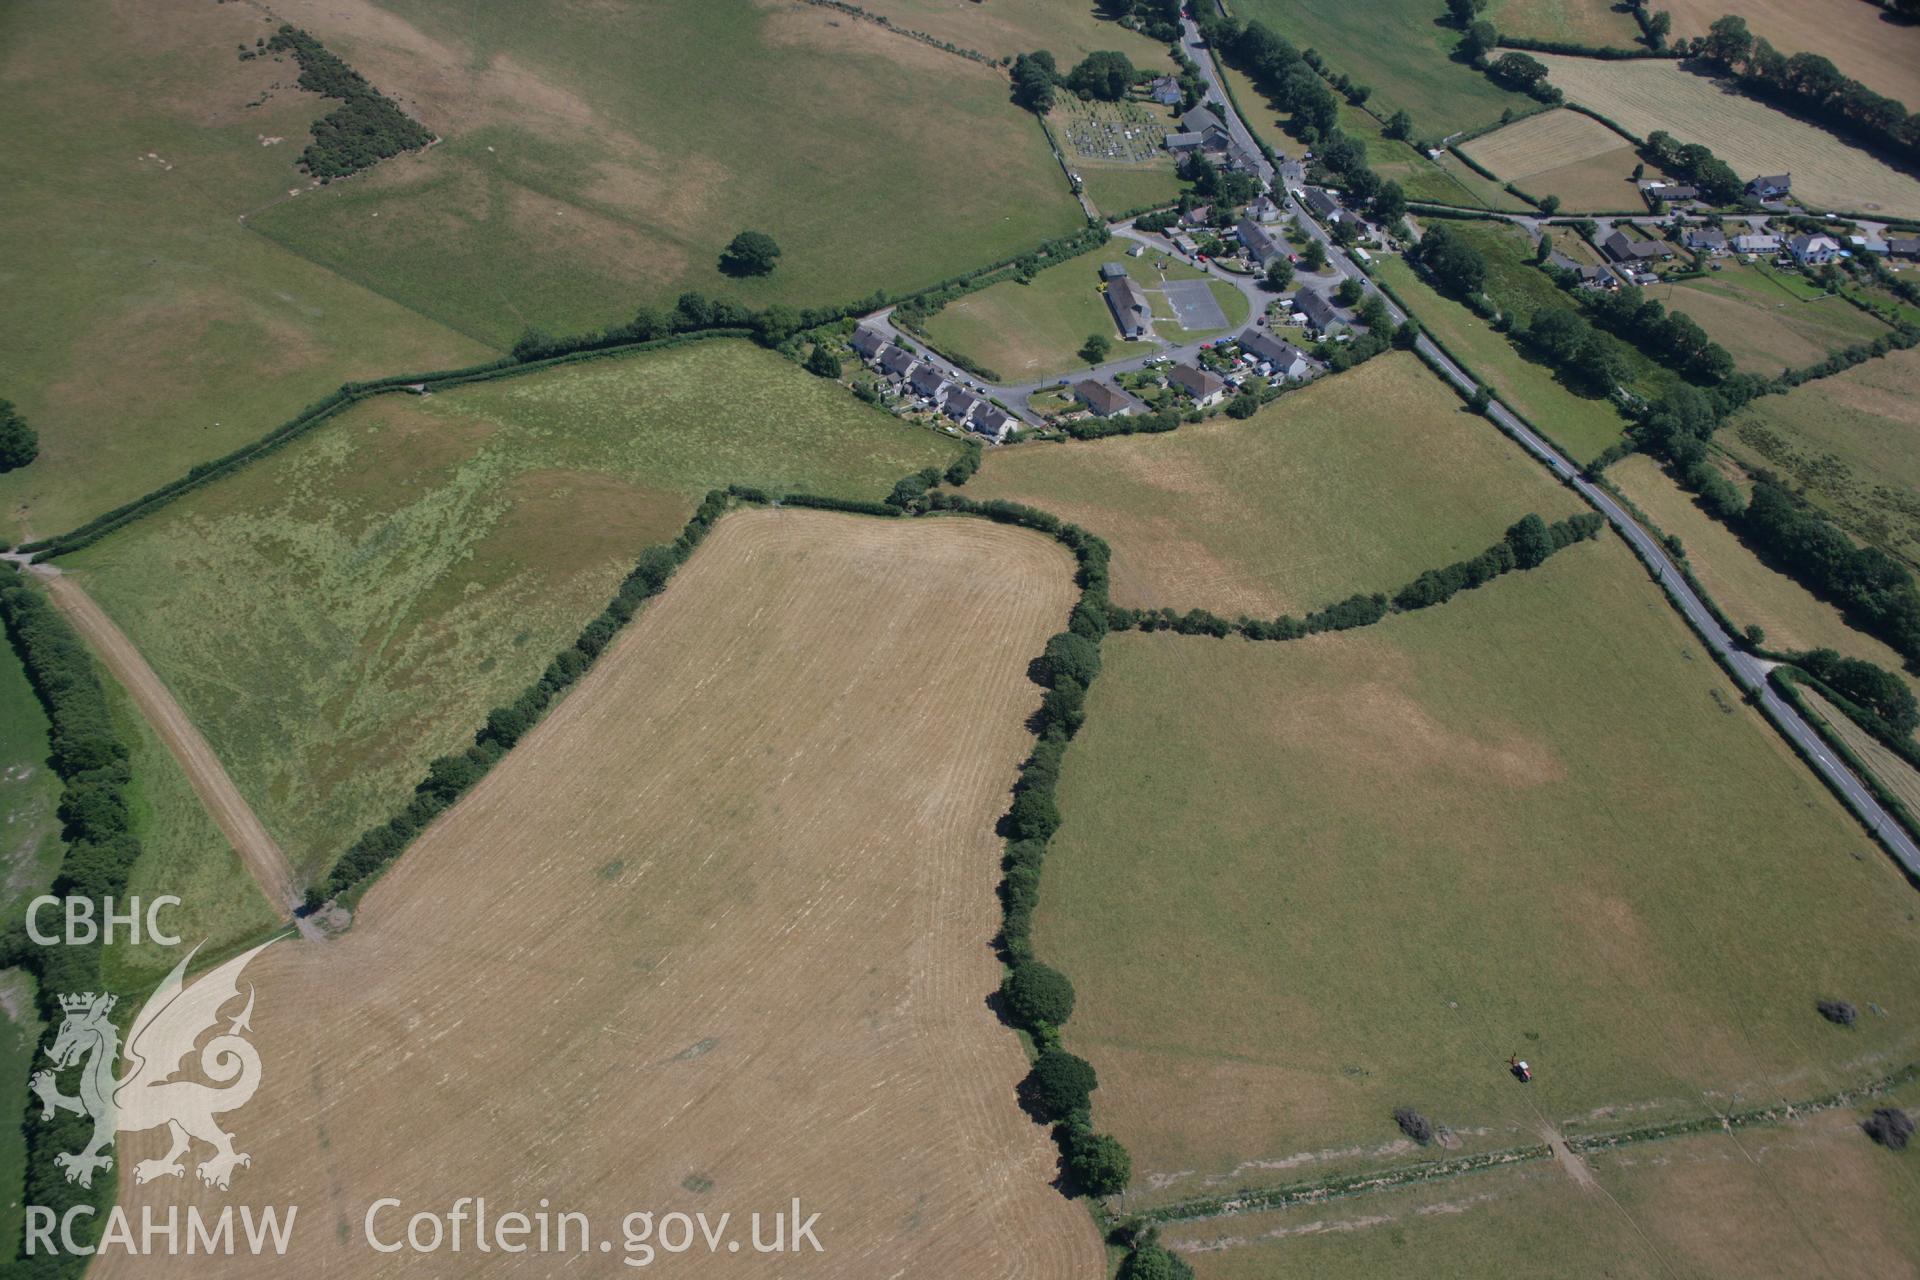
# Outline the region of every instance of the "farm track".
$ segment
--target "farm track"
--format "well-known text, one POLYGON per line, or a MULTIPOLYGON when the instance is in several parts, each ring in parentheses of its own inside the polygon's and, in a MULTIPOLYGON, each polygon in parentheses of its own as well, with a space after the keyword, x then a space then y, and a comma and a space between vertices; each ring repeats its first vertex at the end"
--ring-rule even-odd
POLYGON ((269 902, 282 918, 288 918, 301 899, 301 884, 288 859, 241 794, 201 733, 136 647, 75 580, 50 566, 34 566, 30 571, 45 584, 54 603, 84 637, 96 655, 119 682, 184 771, 192 787, 269 902))
MULTIPOLYGON (((970 519, 890 521, 767 509, 732 514, 558 708, 411 849, 363 901, 354 929, 328 948, 278 947, 250 968, 265 1083, 236 1126, 253 1161, 233 1184, 248 1203, 298 1204, 303 1275, 573 1274, 579 1255, 373 1254, 361 1224, 374 1198, 400 1196, 408 1213, 484 1194, 495 1214, 550 1203, 585 1212, 618 1249, 621 1216, 639 1210, 749 1214, 801 1201, 827 1251, 773 1259, 700 1250, 673 1260, 687 1274, 1099 1276, 1104 1249, 1086 1211, 1051 1188, 1058 1154, 1014 1102, 1026 1058, 986 1001, 998 981, 995 835, 1040 694, 1025 670, 1074 600, 1070 559, 1038 535, 970 519)), ((97 1276, 252 1274, 248 1258, 146 1263, 114 1256, 96 1262, 97 1276)), ((130 1212, 188 1200, 215 1209, 228 1199, 187 1178, 119 1188, 130 1212)), ((118 1167, 159 1151, 136 1137, 118 1167)))

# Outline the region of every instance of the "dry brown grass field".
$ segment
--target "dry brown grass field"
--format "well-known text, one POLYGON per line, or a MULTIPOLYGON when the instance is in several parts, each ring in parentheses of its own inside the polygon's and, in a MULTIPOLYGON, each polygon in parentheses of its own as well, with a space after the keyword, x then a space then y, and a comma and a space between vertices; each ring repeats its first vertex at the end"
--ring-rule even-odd
POLYGON ((1870 341, 1887 331, 1887 325, 1838 296, 1808 297, 1781 286, 1767 269, 1722 262, 1716 272, 1678 284, 1664 283, 1649 288, 1646 295, 1690 316, 1733 356, 1739 368, 1771 378, 1786 368, 1816 364, 1832 351, 1870 341))
POLYGON ((1542 53, 1535 56, 1549 68, 1551 82, 1571 99, 1605 115, 1639 137, 1663 129, 1684 142, 1703 142, 1745 178, 1761 173, 1792 172, 1795 195, 1814 206, 1867 213, 1920 214, 1920 180, 1890 168, 1863 150, 1668 60, 1607 61, 1542 53))
POLYGON ((1850 749, 1869 766, 1877 778, 1913 812, 1920 813, 1920 772, 1904 758, 1882 744, 1814 690, 1802 687, 1802 695, 1850 749))
MULTIPOLYGON (((1333 1279, 1417 1274, 1425 1279, 1487 1276, 1490 1249, 1499 1251, 1498 1273, 1543 1277, 1669 1280, 1674 1277, 1882 1280, 1920 1275, 1920 1230, 1914 1225, 1920 1186, 1904 1157, 1874 1148, 1858 1130, 1861 1109, 1840 1107, 1780 1125, 1645 1143, 1584 1156, 1579 1171, 1549 1159, 1404 1190, 1278 1211, 1181 1224, 1165 1229, 1164 1240, 1185 1255, 1202 1280, 1265 1280, 1279 1274, 1333 1279)), ((1893 1100, 1912 1106, 1910 1086, 1893 1100)))
POLYGON ((1573 111, 1558 110, 1523 119, 1464 145, 1461 150, 1503 179, 1536 196, 1559 195, 1566 210, 1638 210, 1643 205, 1631 175, 1638 158, 1627 140, 1592 118, 1573 111))
POLYGON ((1552 520, 1577 510, 1576 501, 1461 405, 1411 355, 1393 354, 1289 394, 1244 421, 1221 417, 1162 435, 1139 435, 1078 444, 1026 446, 992 453, 968 491, 1038 505, 1095 531, 1112 543, 1114 599, 1132 607, 1205 608, 1225 614, 1304 613, 1360 590, 1393 590, 1426 570, 1478 553, 1530 509, 1552 520))
POLYGON ((1897 22, 1873 0, 1675 0, 1663 6, 1673 14, 1673 37, 1704 36, 1712 22, 1731 13, 1745 18, 1751 31, 1788 55, 1803 51, 1822 55, 1833 61, 1839 69, 1877 92, 1898 99, 1912 108, 1920 102, 1920 25, 1897 22))
POLYGON ((1638 43, 1641 33, 1637 23, 1624 7, 1609 0, 1493 0, 1484 14, 1501 32, 1542 40, 1559 40, 1597 46, 1630 47, 1638 43))
POLYGON ((1900 655, 1883 642, 1848 625, 1838 609, 1813 595, 1790 577, 1767 566, 1724 525, 1706 514, 1651 458, 1639 453, 1606 470, 1607 477, 1665 533, 1679 537, 1693 573, 1708 593, 1739 627, 1757 623, 1764 629, 1768 647, 1781 651, 1827 647, 1901 673, 1904 665, 1900 655))
MULTIPOLYGON (((353 930, 332 944, 280 943, 249 969, 265 1085, 230 1121, 253 1160, 233 1181, 246 1203, 298 1204, 301 1275, 588 1274, 580 1256, 374 1255, 361 1240, 363 1214, 378 1196, 442 1212, 455 1196, 486 1194, 499 1211, 550 1202, 590 1214, 600 1237, 615 1237, 627 1211, 769 1211, 800 1196, 826 1251, 774 1263, 751 1252, 671 1258, 686 1274, 814 1276, 1099 1276, 1105 1255, 1090 1216, 1051 1187, 1058 1154, 1014 1102, 1025 1054, 986 1005, 1000 972, 989 942, 998 924, 996 818, 1004 809, 1040 692, 1025 671, 1074 600, 1069 556, 1036 534, 965 519, 891 522, 812 512, 734 513, 546 722, 420 840, 362 902, 353 930)), ((120 1186, 124 1204, 227 1201, 190 1178, 120 1186)), ((252 1259, 196 1258, 171 1265, 181 1276, 257 1275, 252 1259)), ((161 1274, 120 1259, 96 1275, 161 1274)), ((120 1170, 162 1146, 132 1141, 120 1170)))

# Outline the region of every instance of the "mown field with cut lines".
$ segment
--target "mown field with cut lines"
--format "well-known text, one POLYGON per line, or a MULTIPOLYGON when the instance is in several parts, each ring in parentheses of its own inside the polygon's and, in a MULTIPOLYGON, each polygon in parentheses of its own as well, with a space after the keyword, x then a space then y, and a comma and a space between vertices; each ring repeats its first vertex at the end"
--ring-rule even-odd
MULTIPOLYGON (((999 844, 994 836, 1043 691, 1025 673, 1075 599, 1072 558, 1050 539, 980 520, 888 520, 770 509, 728 515, 661 596, 648 604, 562 704, 398 862, 361 903, 354 929, 337 943, 280 943, 249 967, 264 1084, 245 1112, 251 1161, 233 1184, 252 1203, 299 1204, 303 1266, 314 1275, 519 1275, 525 1259, 464 1253, 376 1255, 362 1241, 362 1215, 378 1195, 442 1211, 456 1191, 532 1211, 538 1198, 584 1213, 617 1250, 625 1213, 734 1212, 734 1230, 799 1198, 825 1250, 778 1258, 780 1275, 1099 1276, 1106 1257, 1091 1216, 1052 1187, 1058 1153, 1016 1104, 1015 1085, 1028 1068, 1018 1038, 992 1014, 999 844)), ((99 1276, 252 1276, 259 1264, 246 1256, 130 1261, 123 1255, 96 1263, 99 1276)), ((133 1186, 124 1176, 119 1193, 136 1217, 143 1206, 225 1202, 187 1177, 133 1186)), ((770 1258, 724 1250, 670 1258, 697 1276, 767 1275, 770 1258)), ((162 1149, 130 1138, 119 1170, 162 1149)))
POLYGON ((1871 341, 1889 330, 1884 323, 1837 296, 1806 297, 1798 287, 1805 282, 1797 275, 1782 277, 1771 268, 1723 262, 1711 274, 1676 284, 1661 284, 1647 288, 1646 295, 1690 316, 1733 356, 1739 368, 1767 377, 1777 376, 1783 369, 1817 364, 1833 351, 1871 341))
POLYGON ((463 748, 489 708, 516 695, 608 600, 643 546, 672 539, 707 488, 732 482, 877 500, 904 474, 958 456, 958 443, 876 412, 772 353, 739 341, 718 341, 571 366, 418 398, 398 394, 361 404, 293 445, 61 562, 129 634, 194 719, 242 792, 299 870, 317 872, 363 829, 398 808, 434 756, 463 748))
POLYGON ((1630 142, 1592 118, 1573 111, 1555 110, 1526 118, 1462 145, 1461 150, 1504 180, 1535 196, 1558 195, 1565 211, 1638 211, 1644 206, 1632 176, 1639 160, 1630 142))
POLYGON ((1610 61, 1541 53, 1534 56, 1549 68, 1550 81, 1571 99, 1607 117, 1640 138, 1662 129, 1681 141, 1706 144, 1745 179, 1763 173, 1791 172, 1795 196, 1813 207, 1908 216, 1920 215, 1920 179, 1896 170, 1832 134, 1772 108, 1709 77, 1684 69, 1679 62, 1661 59, 1610 61))
POLYGON ((1393 354, 1281 398, 1245 421, 1222 417, 1165 434, 993 451, 967 492, 1037 505, 1098 533, 1113 545, 1114 599, 1131 607, 1205 608, 1227 615, 1303 614, 1357 591, 1393 590, 1429 569, 1478 553, 1530 509, 1554 519, 1577 510, 1577 501, 1528 464, 1502 436, 1472 415, 1411 355, 1393 354))
POLYGON ((1624 1129, 1851 1088, 1909 1064, 1920 1051, 1920 933, 1903 878, 1721 673, 1623 546, 1609 535, 1439 606, 1358 631, 1281 644, 1133 633, 1113 636, 1058 789, 1063 823, 1050 848, 1034 932, 1036 954, 1072 975, 1080 998, 1064 1040, 1099 1069, 1094 1119, 1129 1145, 1136 1172, 1128 1207, 1329 1177, 1417 1158, 1391 1114, 1407 1105, 1452 1128, 1460 1154, 1531 1144, 1544 1124, 1570 1135, 1624 1129), (1886 1010, 1843 1030, 1813 1007, 1825 995, 1886 1010), (1535 1082, 1522 1090, 1504 1069, 1514 1052, 1535 1063, 1535 1082))
POLYGON ((1768 40, 1777 49, 1788 56, 1803 51, 1828 57, 1843 74, 1863 82, 1872 90, 1912 106, 1920 101, 1920 27, 1867 0, 1675 0, 1666 6, 1673 16, 1673 36, 1706 36, 1711 23, 1728 14, 1743 17, 1754 35, 1768 40))

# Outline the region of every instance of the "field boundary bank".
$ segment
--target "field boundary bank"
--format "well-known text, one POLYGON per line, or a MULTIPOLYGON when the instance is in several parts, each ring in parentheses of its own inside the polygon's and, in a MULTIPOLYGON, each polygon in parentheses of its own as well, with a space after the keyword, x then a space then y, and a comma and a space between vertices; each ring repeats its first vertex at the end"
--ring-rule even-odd
MULTIPOLYGON (((1142 1211, 1139 1217, 1158 1223, 1193 1222, 1374 1194, 1550 1158, 1554 1152, 1548 1144, 1539 1144, 1397 1166, 1376 1173, 1358 1173, 1316 1183, 1295 1183, 1186 1200, 1142 1211)), ((1578 1155, 1610 1151, 1628 1146, 1719 1131, 1729 1133, 1754 1126, 1783 1124, 1798 1118, 1847 1107, 1920 1078, 1920 1064, 1912 1064, 1858 1086, 1803 1101, 1704 1116, 1614 1133, 1571 1136, 1563 1139, 1568 1149, 1578 1155)))
POLYGON ((894 34, 920 42, 938 50, 992 67, 1002 66, 1002 60, 973 49, 953 44, 921 31, 899 26, 885 15, 877 14, 842 0, 803 0, 806 4, 843 13, 860 20, 877 25, 894 34))

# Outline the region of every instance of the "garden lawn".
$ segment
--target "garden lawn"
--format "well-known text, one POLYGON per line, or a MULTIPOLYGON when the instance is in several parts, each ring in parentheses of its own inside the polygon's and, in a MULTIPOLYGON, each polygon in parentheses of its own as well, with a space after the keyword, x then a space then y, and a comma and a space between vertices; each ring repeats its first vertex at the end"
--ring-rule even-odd
POLYGON ((360 830, 399 807, 434 756, 464 748, 490 707, 511 700, 601 608, 646 545, 673 539, 704 490, 730 482, 875 500, 902 475, 958 456, 953 440, 880 414, 772 353, 738 341, 712 341, 560 368, 422 397, 388 396, 362 404, 286 448, 62 561, 135 641, 202 730, 238 786, 300 870, 318 874, 360 830))
POLYGON ((1031 282, 1004 281, 950 303, 924 324, 927 336, 938 349, 963 355, 994 372, 993 381, 1020 382, 1071 370, 1082 363, 1076 353, 1091 334, 1119 342, 1112 314, 1100 289, 1100 265, 1116 260, 1146 278, 1152 274, 1139 265, 1145 260, 1124 256, 1132 242, 1116 239, 1104 247, 1051 266, 1037 273, 1031 282))
POLYGON ((1395 291, 1422 326, 1544 434, 1579 461, 1587 461, 1623 439, 1627 423, 1609 400, 1579 397, 1559 382, 1550 368, 1527 359, 1503 336, 1465 307, 1431 289, 1400 257, 1381 257, 1374 266, 1375 275, 1395 291))
POLYGON ((1444 19, 1445 8, 1422 0, 1382 0, 1360 5, 1344 0, 1239 0, 1234 7, 1236 18, 1261 21, 1302 49, 1313 47, 1324 56, 1330 68, 1374 89, 1368 105, 1384 116, 1404 107, 1413 117, 1416 137, 1437 138, 1497 121, 1504 110, 1525 111, 1533 99, 1496 87, 1488 78, 1454 56, 1461 37, 1444 19))
POLYGON ((966 492, 1030 503, 1083 525, 1112 543, 1115 600, 1134 607, 1205 608, 1227 616, 1302 614, 1358 591, 1394 590, 1424 571, 1480 552, 1529 510, 1553 520, 1579 509, 1575 500, 1482 419, 1465 412, 1459 400, 1412 356, 1396 352, 1281 397, 1246 420, 1220 416, 1170 433, 992 451, 966 492))
POLYGON ((1356 631, 1279 644, 1159 634, 1112 635, 1058 789, 1063 823, 1048 852, 1034 932, 1036 955, 1070 975, 1079 999, 1064 1042, 1099 1071, 1092 1119, 1132 1151, 1135 1206, 1265 1183, 1295 1182, 1407 1158, 1392 1109, 1410 1105, 1450 1127, 1463 1153, 1532 1144, 1548 1124, 1569 1135, 1616 1131, 1853 1088, 1909 1064, 1920 1049, 1920 926, 1906 880, 1723 675, 1622 544, 1608 535, 1439 606, 1356 631), (1844 1030, 1822 1020, 1813 1003, 1830 995, 1888 1011, 1844 1030), (1514 1052, 1534 1063, 1533 1084, 1519 1089, 1504 1066, 1514 1052))

